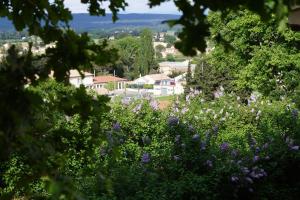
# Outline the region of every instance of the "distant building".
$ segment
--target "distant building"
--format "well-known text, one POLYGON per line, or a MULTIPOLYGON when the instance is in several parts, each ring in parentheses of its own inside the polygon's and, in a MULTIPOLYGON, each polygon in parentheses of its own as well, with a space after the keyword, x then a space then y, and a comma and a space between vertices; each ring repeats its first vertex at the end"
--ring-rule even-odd
POLYGON ((86 72, 82 72, 84 76, 83 78, 78 71, 79 70, 70 70, 69 75, 69 80, 70 84, 71 84, 78 88, 81 84, 82 85, 88 88, 89 88, 93 85, 93 81, 94 75, 90 73, 86 72))
POLYGON ((94 89, 105 88, 108 83, 115 83, 115 88, 116 90, 120 90, 125 89, 126 85, 127 79, 125 79, 109 75, 105 75, 107 76, 98 76, 94 77, 93 82, 93 87, 94 89))
MULTIPOLYGON (((187 59, 186 61, 180 62, 163 62, 159 63, 159 69, 160 73, 162 73, 166 75, 169 75, 173 73, 184 73, 188 71, 188 68, 189 62, 187 59)), ((195 70, 196 66, 195 64, 191 64, 191 68, 192 72, 195 70)))
POLYGON ((112 89, 115 90, 125 90, 127 81, 127 79, 125 79, 109 75, 105 75, 107 76, 98 76, 94 77, 93 82, 93 86, 91 87, 89 87, 97 92, 97 93, 102 94, 107 94, 109 93, 109 89, 107 88, 108 84, 112 83, 114 88, 112 89))
POLYGON ((158 86, 166 85, 170 85, 172 80, 171 78, 164 74, 150 74, 152 75, 147 75, 139 78, 137 79, 132 82, 133 84, 142 85, 160 85, 158 86))

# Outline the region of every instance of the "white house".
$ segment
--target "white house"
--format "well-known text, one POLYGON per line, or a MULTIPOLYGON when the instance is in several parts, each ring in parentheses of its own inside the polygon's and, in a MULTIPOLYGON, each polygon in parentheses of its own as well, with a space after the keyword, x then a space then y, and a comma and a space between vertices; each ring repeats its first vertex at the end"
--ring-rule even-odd
POLYGON ((84 76, 82 79, 82 77, 78 70, 70 70, 69 75, 69 82, 76 87, 80 87, 80 85, 82 85, 86 87, 91 87, 93 85, 93 81, 94 75, 90 73, 86 72, 82 72, 84 76))
POLYGON ((109 93, 109 89, 106 86, 111 83, 113 84, 113 90, 125 90, 126 88, 126 86, 127 80, 122 78, 117 77, 109 75, 105 75, 107 76, 98 76, 94 77, 93 82, 93 86, 91 87, 90 88, 94 90, 100 94, 107 94, 109 93))
POLYGON ((147 75, 139 78, 135 80, 132 82, 133 84, 142 85, 160 85, 158 86, 166 85, 170 85, 172 81, 172 79, 166 75, 164 74, 150 74, 152 75, 147 75))

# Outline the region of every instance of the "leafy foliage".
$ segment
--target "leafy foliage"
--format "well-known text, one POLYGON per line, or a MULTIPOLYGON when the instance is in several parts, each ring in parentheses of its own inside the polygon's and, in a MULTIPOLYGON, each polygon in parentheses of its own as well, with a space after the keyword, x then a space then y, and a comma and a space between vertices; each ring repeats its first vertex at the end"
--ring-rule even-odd
POLYGON ((228 96, 212 101, 205 101, 198 92, 193 92, 187 95, 186 101, 176 102, 173 108, 165 112, 158 111, 156 101, 148 97, 143 100, 131 102, 125 99, 114 103, 106 127, 112 129, 109 133, 110 141, 103 149, 102 157, 108 179, 103 179, 97 184, 98 192, 111 199, 196 199, 200 197, 204 199, 254 199, 258 198, 275 199, 286 198, 297 199, 299 183, 298 169, 299 165, 299 118, 295 105, 287 101, 276 101, 272 102, 267 99, 257 99, 245 106, 236 96, 228 96), (112 146, 119 149, 118 157, 112 158, 111 153, 112 146), (109 184, 109 188, 104 187, 109 184))
POLYGON ((223 85, 227 91, 234 91, 243 96, 248 96, 252 91, 257 91, 267 96, 272 96, 275 98, 282 96, 288 96, 294 93, 298 86, 299 80, 298 81, 299 68, 298 57, 299 33, 292 32, 289 28, 279 30, 274 20, 264 21, 256 14, 246 10, 236 12, 229 12, 228 14, 214 13, 210 13, 208 18, 211 25, 212 41, 214 45, 213 50, 203 58, 204 62, 200 61, 196 74, 198 74, 203 65, 205 78, 201 75, 196 75, 196 79, 204 82, 199 85, 207 85, 208 91, 217 87, 223 85), (223 43, 219 43, 218 37, 220 34, 223 39, 223 43))
MULTIPOLYGON (((151 102, 147 106, 156 112, 142 113, 140 118, 134 115, 129 116, 130 122, 120 118, 113 126, 113 137, 123 136, 122 126, 128 129, 129 141, 120 146, 121 153, 129 152, 128 156, 117 157, 118 148, 114 148, 111 133, 104 139, 104 127, 108 128, 109 121, 102 122, 103 117, 108 111, 107 98, 88 93, 83 87, 76 89, 61 83, 45 82, 51 71, 58 81, 66 83, 70 69, 92 71, 94 64, 102 66, 117 60, 117 51, 109 48, 106 42, 96 45, 86 33, 76 34, 69 26, 69 22, 72 18, 71 12, 64 6, 64 1, 32 0, 17 1, 13 0, 2 0, 0 4, 0 16, 10 19, 18 31, 28 30, 28 35, 40 37, 45 45, 54 44, 46 50, 45 54, 36 57, 32 55, 31 47, 26 51, 19 51, 13 46, 0 67, 0 113, 0 189, 1 199, 23 198, 32 199, 83 199, 82 194, 95 198, 131 198, 165 199, 169 198, 188 199, 203 195, 211 199, 221 197, 226 198, 228 194, 235 194, 239 197, 247 197, 249 192, 242 189, 249 189, 248 184, 241 183, 242 192, 230 189, 232 185, 224 181, 228 175, 233 173, 240 175, 238 170, 231 168, 229 156, 225 157, 217 147, 222 143, 222 150, 229 147, 222 141, 227 141, 237 146, 230 134, 224 134, 224 138, 215 138, 210 152, 199 158, 199 149, 195 143, 189 140, 191 131, 173 114, 165 125, 166 116, 157 112, 157 103, 151 102), (178 148, 174 142, 178 130, 189 148, 178 148), (204 159, 213 159, 216 154, 216 170, 209 171, 210 162, 204 161, 208 165, 203 166, 204 159), (99 159, 99 148, 105 148, 110 154, 99 159), (183 162, 178 166, 173 157, 177 155, 182 156, 183 162), (154 143, 145 138, 141 140, 141 134, 144 138, 149 134, 154 143), (135 127, 129 124, 136 121, 135 127), (95 189, 92 185, 100 185, 95 189), (228 167, 224 169, 224 162, 228 167)), ((295 141, 299 142, 298 125, 298 117, 294 111, 292 119, 289 112, 282 109, 268 113, 263 127, 244 117, 248 112, 239 111, 238 121, 246 125, 242 129, 232 121, 225 132, 234 134, 237 129, 243 142, 245 130, 252 130, 260 136, 263 130, 274 137, 276 148, 272 146, 275 164, 267 165, 272 173, 270 184, 256 185, 254 189, 262 192, 255 193, 267 198, 286 197, 281 195, 291 194, 291 199, 298 195, 299 181, 294 174, 288 174, 299 167, 298 154, 289 153, 296 148, 295 141), (282 132, 286 133, 285 142, 278 139, 282 132), (293 182, 287 183, 285 177, 291 178, 293 182), (282 186, 280 180, 284 180, 282 186)), ((205 13, 207 9, 214 11, 230 8, 236 10, 242 5, 266 19, 276 13, 276 22, 282 19, 288 7, 287 1, 264 1, 252 0, 228 1, 176 0, 175 4, 183 14, 180 19, 169 22, 170 25, 183 25, 182 31, 178 37, 182 40, 175 44, 184 54, 195 55, 197 49, 204 51, 206 44, 204 38, 209 35, 209 25, 205 13)), ((126 0, 81 0, 82 4, 87 4, 91 15, 106 15, 102 3, 108 2, 113 20, 117 20, 117 12, 127 6, 126 0)), ((265 63, 271 56, 271 65, 282 64, 293 77, 297 77, 296 62, 287 64, 278 59, 278 55, 296 52, 296 46, 289 51, 282 46, 273 46, 278 52, 277 57, 268 54, 268 50, 260 47, 253 57, 263 56, 265 63)), ((146 48, 139 56, 139 72, 148 73, 155 66, 153 48, 146 48)), ((152 39, 151 33, 144 31, 141 47, 150 47, 152 39)), ((298 40, 287 31, 283 37, 288 39, 287 46, 298 40)), ((168 0, 149 0, 149 6, 155 6, 168 0)), ((209 129, 211 120, 200 122, 204 125, 197 130, 209 129)), ((265 75, 255 74, 259 83, 266 82, 265 75)), ((253 153, 242 147, 244 155, 252 158, 253 153)), ((262 89, 262 85, 255 83, 255 87, 247 84, 249 88, 262 89)), ((290 82, 289 87, 294 88, 294 78, 285 80, 290 82)), ((251 63, 250 68, 257 69, 257 61, 251 63)), ((247 69, 242 77, 246 80, 250 73, 247 69)), ((253 166, 248 159, 243 164, 253 166)), ((241 44, 246 53, 249 49, 241 44)), ((296 54, 287 58, 298 58, 296 54)), ((279 102, 276 108, 283 107, 279 102)), ((248 179, 241 174, 243 181, 248 179)), ((242 81, 237 85, 246 85, 242 81)))

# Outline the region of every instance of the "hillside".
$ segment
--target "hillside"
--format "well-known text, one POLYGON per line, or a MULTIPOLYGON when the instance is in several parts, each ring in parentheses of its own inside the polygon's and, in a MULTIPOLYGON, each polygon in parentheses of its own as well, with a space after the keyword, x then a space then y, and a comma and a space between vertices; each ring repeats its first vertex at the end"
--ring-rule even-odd
MULTIPOLYGON (((161 23, 164 21, 171 19, 176 19, 180 16, 176 15, 164 14, 119 14, 119 20, 115 23, 112 22, 112 18, 111 14, 107 14, 107 16, 103 17, 91 16, 88 14, 73 14, 73 21, 70 23, 71 27, 77 31, 84 31, 105 30, 135 28, 140 28, 147 27, 155 29, 167 27, 167 25, 161 23)), ((0 31, 4 32, 11 31, 15 31, 10 21, 2 18, 0 21, 0 31)))

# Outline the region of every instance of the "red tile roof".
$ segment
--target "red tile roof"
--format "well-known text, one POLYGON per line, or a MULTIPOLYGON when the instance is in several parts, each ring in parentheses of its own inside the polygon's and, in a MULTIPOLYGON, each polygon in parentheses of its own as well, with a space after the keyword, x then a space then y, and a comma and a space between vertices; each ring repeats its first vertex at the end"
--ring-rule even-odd
POLYGON ((125 79, 121 78, 108 75, 109 76, 98 76, 94 77, 94 84, 100 83, 104 83, 115 82, 127 81, 127 79, 125 79))

